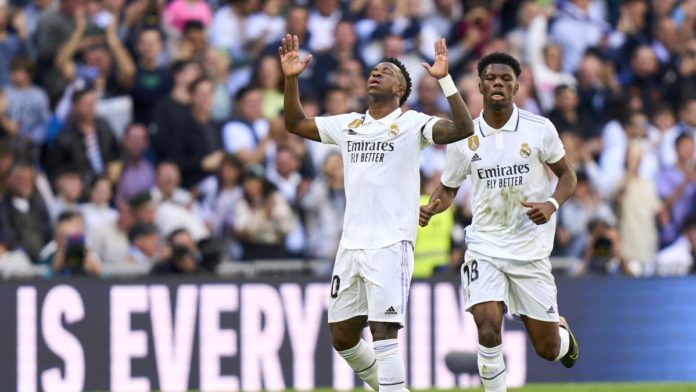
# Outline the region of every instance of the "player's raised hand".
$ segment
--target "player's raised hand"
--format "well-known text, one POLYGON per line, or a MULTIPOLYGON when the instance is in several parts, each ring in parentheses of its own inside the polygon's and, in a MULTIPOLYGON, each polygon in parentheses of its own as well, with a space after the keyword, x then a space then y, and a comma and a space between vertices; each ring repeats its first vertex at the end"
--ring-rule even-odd
POLYGON ((421 206, 420 208, 419 221, 419 225, 423 227, 427 226, 431 217, 437 213, 437 209, 441 203, 441 199, 436 199, 429 202, 429 204, 421 206))
POLYGON ((524 201, 520 203, 523 207, 528 208, 527 215, 529 219, 533 222, 538 225, 544 224, 548 222, 555 211, 555 206, 550 202, 534 203, 536 202, 524 202, 524 201))
POLYGON ((432 76, 438 79, 443 78, 448 75, 448 53, 445 40, 444 38, 439 38, 434 42, 435 54, 435 58, 434 62, 432 66, 427 63, 422 63, 422 64, 430 74, 432 76))
POLYGON ((299 75, 305 70, 313 55, 309 54, 304 60, 300 60, 300 50, 299 39, 297 35, 292 35, 288 34, 283 38, 281 40, 281 45, 279 48, 279 53, 281 61, 282 70, 286 77, 295 76, 299 75))

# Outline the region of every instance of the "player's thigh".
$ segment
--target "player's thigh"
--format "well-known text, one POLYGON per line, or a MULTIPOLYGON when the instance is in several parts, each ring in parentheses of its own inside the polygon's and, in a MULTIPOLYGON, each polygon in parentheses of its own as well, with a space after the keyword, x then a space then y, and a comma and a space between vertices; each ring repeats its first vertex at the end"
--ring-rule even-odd
POLYGON ((467 251, 465 255, 465 262, 461 268, 461 280, 466 310, 471 312, 476 305, 489 302, 498 303, 503 303, 503 314, 505 313, 508 296, 508 282, 506 276, 498 267, 493 259, 467 251))
POLYGON ((525 263, 517 262, 507 262, 506 271, 509 282, 509 304, 511 312, 515 315, 520 317, 525 316, 530 319, 550 323, 558 323, 559 317, 557 302, 557 291, 554 278, 551 272, 551 264, 549 258, 545 258, 525 263))
POLYGON ((361 256, 359 250, 350 250, 340 247, 336 257, 330 285, 330 295, 328 313, 328 319, 329 323, 335 323, 361 316, 367 316, 367 304, 364 283, 359 275, 357 265, 361 256))
POLYGON ((537 352, 542 352, 550 346, 554 347, 560 344, 559 326, 559 322, 544 321, 536 320, 526 316, 522 316, 522 320, 524 324, 530 339, 537 352))
POLYGON ((384 248, 365 250, 366 257, 361 265, 361 274, 364 280, 368 304, 368 318, 370 322, 379 322, 403 325, 405 321, 405 314, 407 307, 408 296, 413 268, 413 248, 410 242, 402 241, 384 248))

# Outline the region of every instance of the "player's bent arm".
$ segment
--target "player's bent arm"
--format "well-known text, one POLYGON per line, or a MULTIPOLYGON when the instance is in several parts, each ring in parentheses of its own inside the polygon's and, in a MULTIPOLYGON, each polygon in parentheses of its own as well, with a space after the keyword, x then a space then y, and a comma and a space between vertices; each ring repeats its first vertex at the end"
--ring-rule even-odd
POLYGON ((428 204, 420 207, 419 221, 419 225, 424 227, 427 226, 431 217, 444 211, 450 206, 459 188, 450 188, 440 183, 431 196, 428 204))
POLYGON ((576 187, 577 179, 575 171, 571 166, 564 155, 561 159, 554 163, 547 163, 550 168, 558 178, 558 183, 552 197, 561 205, 572 195, 576 187))
POLYGON ((306 116, 300 102, 298 80, 296 76, 291 76, 285 78, 284 97, 284 103, 285 127, 287 131, 302 137, 316 141, 321 141, 318 129, 315 120, 306 116))
POLYGON ((446 144, 453 143, 473 135, 474 131, 474 126, 472 117, 460 93, 450 95, 447 99, 451 112, 452 120, 442 119, 438 120, 433 126, 433 141, 438 144, 446 144))

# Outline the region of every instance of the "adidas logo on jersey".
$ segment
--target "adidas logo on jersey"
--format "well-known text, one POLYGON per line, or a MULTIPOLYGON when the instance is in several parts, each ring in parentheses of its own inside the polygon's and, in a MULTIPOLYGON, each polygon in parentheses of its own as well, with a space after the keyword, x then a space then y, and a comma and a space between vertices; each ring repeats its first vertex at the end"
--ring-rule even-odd
POLYGON ((555 314, 555 311, 552 305, 547 311, 546 313, 549 314, 555 314))
POLYGON ((471 159, 471 163, 472 162, 480 161, 481 159, 476 152, 471 159))
POLYGON ((349 129, 347 133, 349 135, 355 135, 357 134, 354 130, 350 129, 349 129))
POLYGON ((386 310, 385 314, 388 315, 396 315, 397 313, 393 306, 391 306, 386 310))

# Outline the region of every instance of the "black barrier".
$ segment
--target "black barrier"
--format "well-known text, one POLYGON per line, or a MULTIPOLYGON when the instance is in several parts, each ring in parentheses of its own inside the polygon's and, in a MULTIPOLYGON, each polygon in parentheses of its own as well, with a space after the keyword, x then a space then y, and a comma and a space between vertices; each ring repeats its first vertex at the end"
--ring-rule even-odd
MULTIPOLYGON (((56 390, 99 390, 132 391, 201 389, 207 391, 310 389, 321 386, 344 390, 359 385, 351 370, 331 351, 326 324, 326 310, 330 293, 329 282, 295 278, 237 282, 210 278, 152 279, 124 283, 84 279, 3 283, 0 287, 2 314, 0 321, 0 384, 19 391, 56 390)), ((508 321, 504 336, 509 385, 518 386, 530 381, 571 380, 696 380, 696 303, 696 279, 643 280, 597 279, 559 282, 561 312, 568 316, 581 343, 581 360, 572 371, 536 358, 519 323, 508 321)), ((408 367, 409 382, 413 388, 478 386, 478 375, 455 375, 446 367, 445 358, 453 352, 476 352, 476 333, 472 318, 463 311, 456 279, 414 281, 411 292, 408 325, 400 337, 408 367)))

